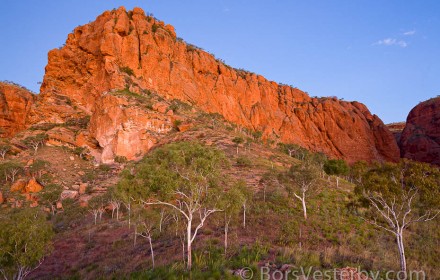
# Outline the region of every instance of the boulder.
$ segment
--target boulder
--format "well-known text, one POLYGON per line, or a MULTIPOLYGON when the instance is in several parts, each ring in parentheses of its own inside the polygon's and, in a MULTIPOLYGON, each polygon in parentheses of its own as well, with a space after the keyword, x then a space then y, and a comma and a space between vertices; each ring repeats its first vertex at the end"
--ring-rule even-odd
POLYGON ((0 190, 0 204, 3 204, 4 200, 3 194, 0 190))
POLYGON ((85 194, 86 190, 87 190, 88 184, 86 183, 81 183, 79 186, 79 193, 80 195, 85 194))
POLYGON ((63 191, 60 196, 61 201, 62 200, 69 199, 73 199, 77 198, 78 194, 78 191, 70 190, 63 190, 63 191))
POLYGON ((34 178, 33 178, 29 180, 24 189, 24 192, 27 193, 36 193, 41 191, 42 189, 43 191, 43 186, 34 178))
POLYGON ((193 124, 189 123, 183 123, 179 125, 178 124, 177 128, 179 132, 183 132, 188 130, 193 127, 193 124))
POLYGON ((12 185, 10 189, 11 192, 23 192, 27 184, 27 181, 24 179, 17 179, 12 185))
POLYGON ((88 203, 93 196, 91 195, 81 195, 78 200, 81 207, 87 207, 88 205, 88 203))

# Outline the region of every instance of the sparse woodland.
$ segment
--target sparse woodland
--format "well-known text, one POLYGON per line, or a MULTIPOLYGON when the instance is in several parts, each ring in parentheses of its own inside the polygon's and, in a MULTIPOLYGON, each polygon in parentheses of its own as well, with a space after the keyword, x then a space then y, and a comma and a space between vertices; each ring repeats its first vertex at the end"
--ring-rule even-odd
MULTIPOLYGON (((362 161, 349 166, 343 161, 328 160, 324 155, 310 152, 298 146, 266 142, 218 118, 205 115, 212 121, 202 123, 183 137, 156 147, 139 162, 115 163, 123 169, 113 175, 111 166, 100 166, 82 176, 91 184, 105 179, 114 182, 105 193, 94 195, 84 207, 71 198, 63 200, 62 208, 57 207, 61 190, 48 171, 54 169, 53 163, 39 158, 50 148, 41 143, 36 151, 29 146, 29 155, 34 159, 32 166, 23 166, 7 157, 1 164, 4 195, 14 179, 12 170, 17 169, 15 176, 19 178, 31 174, 45 184, 45 189, 39 194, 41 206, 49 210, 43 212, 39 206, 28 213, 26 205, 16 210, 1 209, 2 234, 35 234, 35 230, 42 233, 27 246, 33 250, 23 263, 20 256, 9 254, 13 239, 3 239, 0 254, 1 271, 9 279, 18 274, 32 279, 54 264, 57 248, 75 236, 79 247, 72 250, 72 254, 85 254, 90 258, 86 267, 84 262, 76 261, 70 270, 62 272, 67 277, 119 277, 123 275, 131 279, 190 277, 204 279, 209 276, 219 279, 236 278, 241 268, 250 267, 258 274, 258 267, 265 266, 274 268, 289 265, 290 269, 311 268, 315 270, 329 270, 348 266, 383 273, 387 270, 422 270, 433 279, 440 275, 437 269, 439 233, 438 221, 440 172, 437 167, 406 160, 396 164, 390 163, 368 164, 362 161), (12 226, 7 217, 17 217, 24 216, 23 225, 12 226), (38 222, 39 228, 28 227, 27 221, 43 218, 48 222, 38 222), (104 268, 113 263, 122 269, 109 271, 104 268), (204 144, 207 139, 213 144, 204 144)), ((66 158, 75 151, 64 150, 66 158)), ((78 155, 79 162, 89 162, 78 155)))

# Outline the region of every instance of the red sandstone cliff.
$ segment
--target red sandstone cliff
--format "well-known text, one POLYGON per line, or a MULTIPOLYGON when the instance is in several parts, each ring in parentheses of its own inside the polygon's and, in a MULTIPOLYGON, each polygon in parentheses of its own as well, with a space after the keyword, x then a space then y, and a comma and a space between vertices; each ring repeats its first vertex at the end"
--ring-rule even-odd
POLYGON ((421 103, 412 109, 408 115, 406 125, 402 133, 400 141, 401 152, 401 156, 407 158, 419 161, 440 165, 440 96, 421 103))
MULTIPOLYGON (((377 116, 371 114, 365 106, 357 102, 345 102, 332 98, 311 98, 300 90, 272 82, 259 75, 234 69, 215 59, 212 55, 184 42, 176 37, 173 27, 148 16, 139 8, 128 12, 122 7, 117 10, 104 12, 93 22, 77 28, 69 35, 64 48, 51 50, 41 91, 40 112, 53 105, 43 100, 51 100, 60 95, 68 97, 74 108, 89 114, 94 114, 91 136, 97 139, 101 147, 114 143, 119 133, 110 133, 111 128, 99 118, 98 114, 108 114, 106 104, 110 101, 100 96, 111 90, 128 88, 136 93, 146 89, 153 91, 167 99, 178 99, 192 104, 207 112, 220 113, 228 120, 253 130, 260 130, 264 132, 265 137, 298 144, 311 150, 324 152, 333 157, 344 158, 351 162, 359 160, 397 160, 399 156, 398 148, 392 134, 377 116)), ((132 135, 122 142, 126 145, 133 145, 128 139, 136 138, 132 135)), ((62 121, 60 114, 50 114, 51 118, 62 121)), ((110 149, 118 155, 116 146, 121 144, 115 143, 110 149)), ((119 108, 116 103, 107 108, 119 108)))
POLYGON ((10 137, 23 130, 26 128, 26 121, 32 105, 34 103, 36 96, 27 90, 17 85, 6 83, 0 82, 0 133, 2 137, 10 137))

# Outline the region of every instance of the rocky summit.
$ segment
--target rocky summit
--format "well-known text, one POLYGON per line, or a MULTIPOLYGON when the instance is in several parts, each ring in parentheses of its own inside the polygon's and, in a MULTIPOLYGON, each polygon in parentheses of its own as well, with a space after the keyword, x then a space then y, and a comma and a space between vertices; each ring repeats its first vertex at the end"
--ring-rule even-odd
POLYGON ((407 121, 400 140, 401 156, 407 158, 419 161, 440 165, 440 96, 420 103, 411 110, 407 118, 407 121))
POLYGON ((30 115, 30 124, 45 122, 64 122, 73 116, 91 115, 91 126, 87 132, 88 142, 96 142, 91 148, 102 162, 111 162, 115 156, 123 156, 132 159, 145 153, 154 143, 153 139, 166 132, 173 120, 171 111, 163 109, 153 115, 128 108, 120 98, 108 96, 113 92, 123 90, 140 95, 153 92, 167 101, 177 99, 190 104, 206 112, 221 114, 227 120, 249 130, 262 132, 264 138, 289 143, 294 143, 311 150, 323 152, 331 157, 347 159, 350 163, 358 160, 375 161, 396 161, 399 157, 399 150, 389 130, 377 116, 371 114, 365 106, 358 102, 346 102, 333 98, 312 98, 299 89, 269 81, 260 75, 232 68, 208 53, 177 38, 173 27, 145 14, 139 7, 128 12, 122 7, 116 10, 103 12, 94 22, 78 27, 69 35, 65 45, 61 48, 50 51, 40 94, 30 115), (136 125, 126 128, 128 119, 136 125))

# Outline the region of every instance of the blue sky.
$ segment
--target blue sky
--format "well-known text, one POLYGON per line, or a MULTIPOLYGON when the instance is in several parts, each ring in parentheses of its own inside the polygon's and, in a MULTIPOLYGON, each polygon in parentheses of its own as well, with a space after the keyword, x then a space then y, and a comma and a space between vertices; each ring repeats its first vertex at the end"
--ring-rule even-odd
POLYGON ((122 5, 129 9, 138 6, 162 20, 175 26, 178 36, 212 53, 234 67, 246 69, 263 75, 269 79, 298 87, 313 96, 337 96, 346 100, 357 100, 366 104, 373 113, 379 115, 386 123, 405 120, 409 110, 419 102, 440 94, 440 1, 370 1, 357 0, 337 1, 247 1, 241 0, 179 1, 142 1, 42 0, 36 1, 2 0, 0 59, 0 80, 11 80, 38 92, 38 82, 42 81, 49 50, 63 45, 69 33, 77 26, 93 21, 102 12, 122 5))

